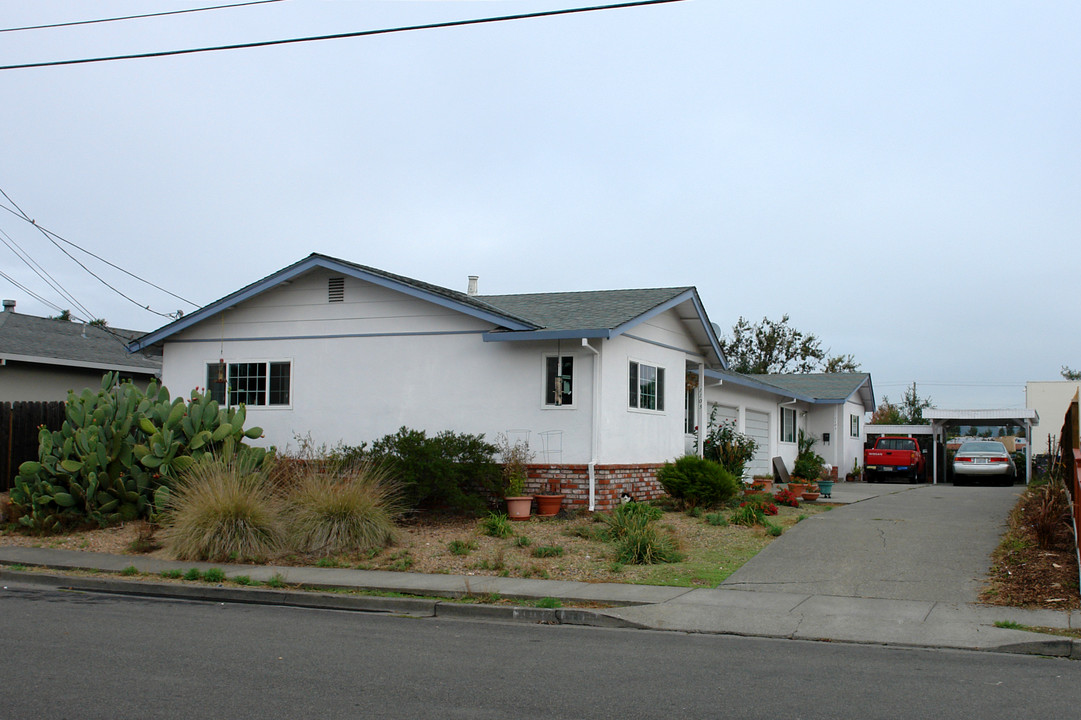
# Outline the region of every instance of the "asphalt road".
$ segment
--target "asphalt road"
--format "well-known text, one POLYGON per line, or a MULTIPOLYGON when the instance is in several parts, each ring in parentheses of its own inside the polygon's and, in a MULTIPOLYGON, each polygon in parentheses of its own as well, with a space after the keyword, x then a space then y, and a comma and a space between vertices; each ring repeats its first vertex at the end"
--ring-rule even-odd
POLYGON ((975 602, 990 565, 990 556, 1005 531, 1007 516, 1024 487, 955 487, 951 485, 904 487, 812 517, 795 526, 724 581, 722 588, 839 596, 964 603, 975 602))
POLYGON ((417 718, 845 718, 1073 718, 1081 701, 1081 663, 1033 657, 624 630, 400 618, 378 615, 227 604, 162 601, 44 590, 36 587, 11 585, 0 590, 0 636, 4 641, 0 673, 0 718, 417 718))

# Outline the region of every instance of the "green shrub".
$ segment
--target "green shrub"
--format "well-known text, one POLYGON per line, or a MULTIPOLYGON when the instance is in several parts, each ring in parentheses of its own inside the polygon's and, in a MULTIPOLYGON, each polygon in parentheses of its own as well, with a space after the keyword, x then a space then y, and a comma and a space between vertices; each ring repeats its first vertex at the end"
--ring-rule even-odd
POLYGON ((560 546, 538 546, 532 550, 532 556, 538 558, 558 557, 564 555, 564 548, 560 546))
POLYGON ((235 583, 242 586, 248 586, 253 584, 252 579, 247 575, 238 575, 232 578, 232 580, 235 583))
POLYGON ((224 571, 219 568, 209 568, 203 573, 202 577, 205 582, 218 583, 224 582, 226 577, 224 571))
POLYGON ((705 518, 708 524, 715 526, 719 526, 724 527, 730 524, 727 516, 724 513, 718 512, 716 513, 711 513, 706 515, 705 518))
POLYGON ((285 587, 285 580, 283 576, 279 573, 275 573, 271 578, 267 580, 265 584, 271 588, 279 589, 285 587))
POLYGON ((404 505, 413 508, 445 505, 457 511, 480 512, 485 506, 485 495, 500 495, 500 466, 494 462, 495 446, 483 440, 483 435, 456 434, 447 430, 431 438, 423 432, 402 427, 397 433, 388 435, 374 442, 368 456, 374 462, 385 463, 387 468, 402 484, 404 505))
POLYGON ((558 598, 550 597, 545 597, 536 601, 535 606, 539 608, 556 609, 562 607, 562 603, 558 598))
POLYGON ((649 564, 679 562, 683 558, 673 537, 660 531, 655 524, 647 522, 640 526, 628 528, 627 532, 617 541, 617 560, 622 563, 633 564, 649 564))
POLYGON ((246 459, 235 457, 229 461, 206 458, 192 466, 178 483, 166 506, 164 538, 166 548, 175 558, 189 560, 227 561, 231 558, 263 558, 275 554, 282 548, 285 537, 284 526, 280 518, 279 504, 267 480, 267 470, 246 459))
POLYGON ((196 568, 190 568, 184 573, 183 578, 188 581, 198 581, 202 579, 202 575, 201 571, 196 568))
POLYGON ((735 509, 729 519, 729 523, 746 526, 763 525, 766 523, 764 509, 758 504, 750 503, 741 506, 735 509))
POLYGON ((184 575, 182 571, 178 569, 171 569, 169 570, 165 570, 160 573, 162 578, 169 579, 181 579, 184 575))
POLYGON ((498 538, 506 538, 515 535, 510 521, 505 513, 490 512, 488 516, 481 520, 480 526, 483 533, 488 536, 498 538))
POLYGON ((717 407, 711 411, 703 449, 703 456, 707 459, 718 463, 728 472, 737 478, 742 477, 746 464, 753 458, 758 445, 757 441, 745 434, 738 432, 734 423, 728 420, 717 423, 717 407))
POLYGON ((722 503, 736 495, 740 488, 739 480, 716 463, 693 455, 688 455, 679 459, 674 463, 666 463, 658 472, 657 478, 667 493, 689 507, 694 507, 698 505, 712 506, 722 503))
POLYGON ((773 537, 779 537, 783 532, 783 528, 782 526, 766 521, 766 529, 768 534, 773 537))
POLYGON ((476 546, 474 542, 472 541, 456 539, 447 544, 448 550, 452 555, 463 556, 467 555, 474 550, 476 546))
POLYGON ((106 373, 96 394, 87 388, 79 395, 69 391, 62 428, 53 432, 42 426, 38 435, 38 460, 22 463, 10 495, 12 503, 19 509, 21 525, 38 531, 55 532, 91 521, 101 526, 142 517, 152 519, 163 509, 169 490, 181 474, 207 453, 229 457, 235 454, 247 454, 256 465, 270 458, 265 449, 245 447, 242 440, 261 436, 261 428, 242 429, 246 418, 245 407, 222 408, 206 395, 193 391, 189 402, 180 397, 171 400, 169 391, 152 380, 145 393, 129 381, 120 382, 117 374, 106 373))
POLYGON ((128 577, 138 575, 139 573, 138 569, 134 565, 129 565, 124 568, 120 571, 120 575, 128 577))
POLYGON ((393 544, 396 536, 395 517, 399 514, 400 487, 382 467, 369 464, 340 466, 332 463, 307 463, 294 479, 285 499, 285 511, 289 546, 300 552, 333 555, 350 552, 364 552, 393 544))
POLYGON ((523 535, 515 538, 515 544, 519 547, 529 547, 532 542, 530 538, 523 535))

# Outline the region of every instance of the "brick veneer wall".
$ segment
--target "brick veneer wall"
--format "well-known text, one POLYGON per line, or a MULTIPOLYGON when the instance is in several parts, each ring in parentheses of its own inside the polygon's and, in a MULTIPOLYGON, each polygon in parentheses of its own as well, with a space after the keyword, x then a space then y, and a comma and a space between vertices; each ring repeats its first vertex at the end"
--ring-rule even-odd
MULTIPOLYGON (((636 500, 654 500, 666 494, 656 478, 657 471, 663 464, 641 464, 637 465, 595 465, 596 495, 596 510, 609 510, 619 503, 621 494, 626 491, 636 500)), ((558 483, 559 491, 565 495, 564 508, 588 508, 589 498, 589 482, 588 465, 529 465, 526 489, 527 494, 549 494, 552 482, 558 483)))

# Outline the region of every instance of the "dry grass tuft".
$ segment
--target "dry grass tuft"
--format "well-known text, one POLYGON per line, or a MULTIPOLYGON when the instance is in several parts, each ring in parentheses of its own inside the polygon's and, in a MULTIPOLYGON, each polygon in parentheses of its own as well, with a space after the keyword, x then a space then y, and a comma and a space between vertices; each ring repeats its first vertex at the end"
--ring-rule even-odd
POLYGON ((241 460, 208 459, 194 464, 172 491, 167 508, 163 537, 167 551, 177 559, 192 560, 223 561, 266 558, 275 554, 281 549, 285 536, 279 502, 265 471, 256 469, 241 460))
POLYGON ((382 467, 366 464, 338 466, 323 464, 309 464, 294 477, 285 502, 290 546, 300 552, 331 555, 380 549, 392 544, 397 536, 394 520, 400 512, 401 488, 382 467))

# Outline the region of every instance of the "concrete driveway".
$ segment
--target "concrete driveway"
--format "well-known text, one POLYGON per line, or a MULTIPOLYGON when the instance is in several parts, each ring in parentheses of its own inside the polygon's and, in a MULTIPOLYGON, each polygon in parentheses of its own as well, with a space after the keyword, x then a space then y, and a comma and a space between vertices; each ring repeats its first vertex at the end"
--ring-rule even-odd
POLYGON ((812 517, 796 525, 723 582, 720 588, 835 596, 962 603, 975 602, 990 563, 990 556, 1006 527, 1007 516, 1024 487, 955 487, 951 485, 871 485, 837 484, 834 496, 852 503, 812 517))

